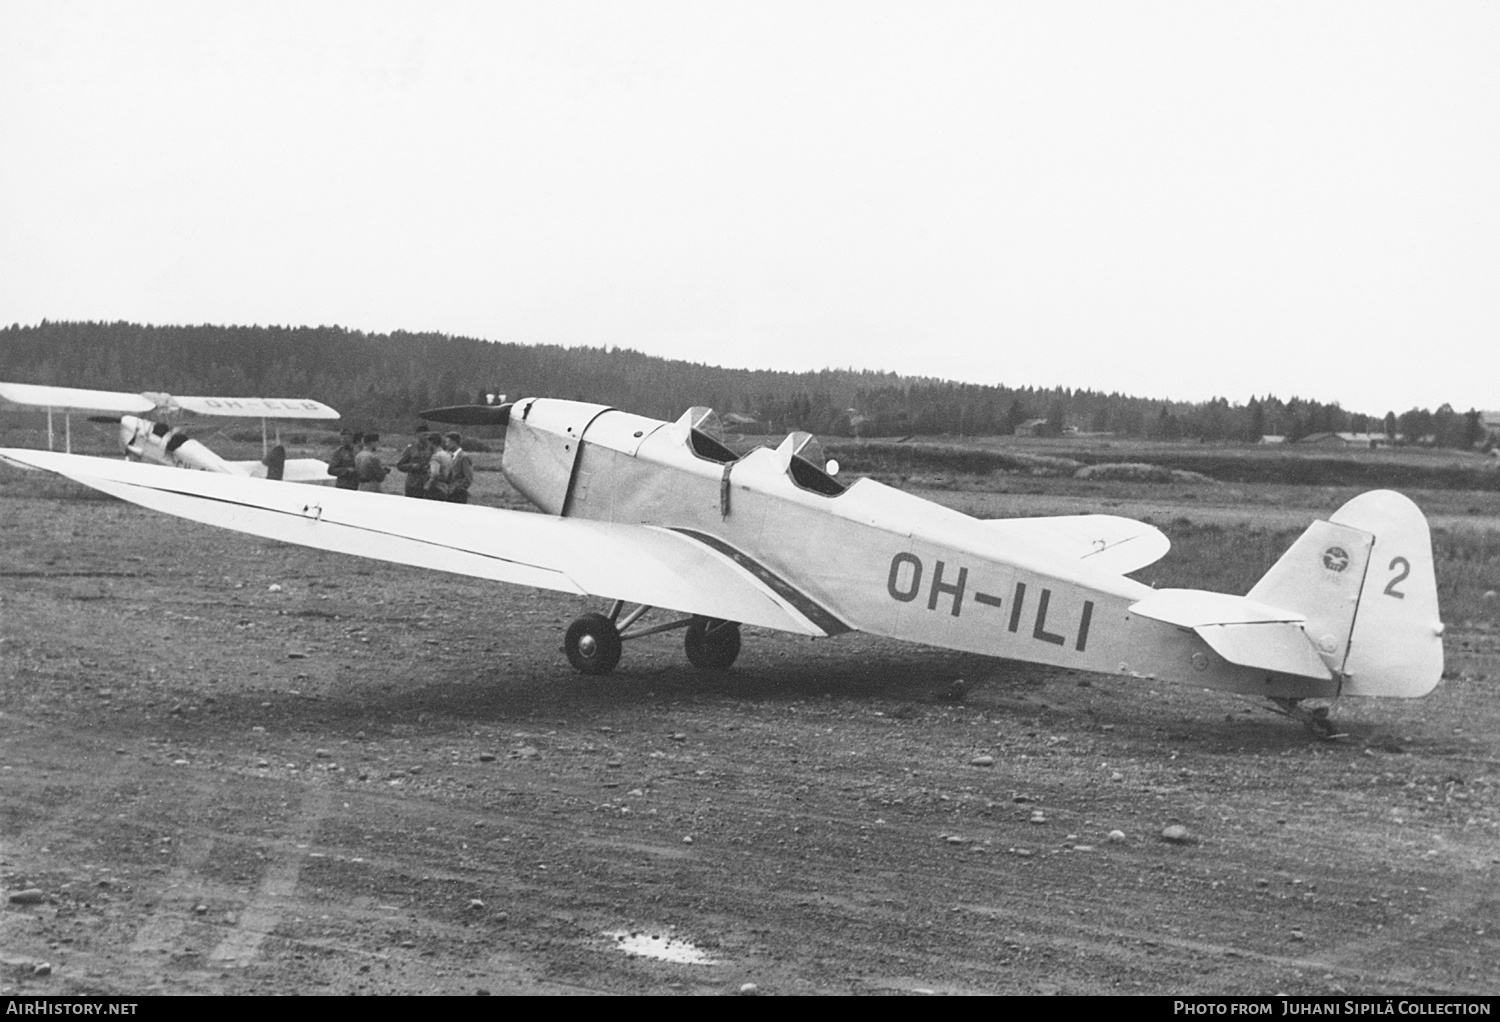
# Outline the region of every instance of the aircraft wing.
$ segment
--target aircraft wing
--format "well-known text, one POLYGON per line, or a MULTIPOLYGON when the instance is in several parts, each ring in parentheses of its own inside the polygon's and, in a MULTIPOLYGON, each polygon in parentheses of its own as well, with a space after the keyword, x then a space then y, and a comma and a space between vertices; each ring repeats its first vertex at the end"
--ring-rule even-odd
POLYGON ((249 418, 323 419, 337 419, 341 416, 336 410, 318 401, 307 399, 273 399, 249 397, 235 398, 209 397, 173 397, 165 395, 152 395, 165 398, 164 406, 203 415, 249 418))
POLYGON ((156 407, 154 402, 138 393, 132 394, 75 388, 0 382, 0 404, 12 406, 51 408, 137 415, 148 413, 156 407))
POLYGON ((667 528, 590 521, 471 505, 448 504, 393 495, 308 487, 304 485, 35 450, 0 449, 0 459, 25 467, 43 468, 144 507, 203 523, 294 544, 475 577, 620 600, 815 636, 830 634, 731 554, 667 528))
POLYGON ((1002 534, 1024 543, 1043 546, 1063 555, 1083 560, 1092 565, 1117 574, 1125 574, 1154 563, 1168 552, 1171 541, 1159 530, 1144 522, 1112 515, 1079 515, 1036 518, 988 519, 983 523, 997 534, 1002 534))

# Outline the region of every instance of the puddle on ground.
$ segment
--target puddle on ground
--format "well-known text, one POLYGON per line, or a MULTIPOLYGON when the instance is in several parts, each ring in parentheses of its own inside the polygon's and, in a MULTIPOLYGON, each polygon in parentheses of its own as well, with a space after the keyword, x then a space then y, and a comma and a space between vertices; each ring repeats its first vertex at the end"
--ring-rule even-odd
POLYGON ((684 964, 711 965, 718 963, 688 941, 657 932, 620 930, 607 932, 603 935, 613 941, 616 948, 631 955, 684 964))

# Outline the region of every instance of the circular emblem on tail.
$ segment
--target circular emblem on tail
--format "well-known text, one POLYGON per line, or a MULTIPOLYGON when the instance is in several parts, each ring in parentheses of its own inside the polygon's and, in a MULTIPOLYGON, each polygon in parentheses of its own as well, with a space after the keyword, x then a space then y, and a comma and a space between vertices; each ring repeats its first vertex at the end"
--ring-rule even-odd
POLYGON ((1349 563, 1349 556, 1345 550, 1337 546, 1332 546, 1323 553, 1323 563, 1326 569, 1336 573, 1344 571, 1349 563))

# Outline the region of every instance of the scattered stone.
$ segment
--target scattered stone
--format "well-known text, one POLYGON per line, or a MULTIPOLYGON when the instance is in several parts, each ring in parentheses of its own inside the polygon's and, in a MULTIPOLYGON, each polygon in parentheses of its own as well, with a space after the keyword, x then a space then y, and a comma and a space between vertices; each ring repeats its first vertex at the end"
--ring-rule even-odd
POLYGON ((51 974, 53 970, 52 964, 45 962, 40 962, 33 969, 33 975, 38 976, 47 976, 51 974))
POLYGON ((268 587, 268 592, 274 593, 283 591, 283 587, 279 584, 272 583, 268 587))
POLYGON ((1014 795, 1011 802, 1019 804, 1037 801, 1033 797, 1026 795, 1014 795))
POLYGON ((516 750, 513 755, 517 758, 528 760, 540 758, 540 752, 534 747, 529 745, 516 750))
POLYGON ((947 843, 956 845, 965 843, 965 838, 959 835, 954 835, 950 834, 945 836, 944 839, 947 843))
POLYGON ((1095 850, 1093 845, 1078 844, 1071 846, 1075 852, 1091 852, 1095 850))
POLYGON ((1292 929, 1290 932, 1291 939, 1299 941, 1305 940, 1305 934, 1299 929, 1292 929))
POLYGON ((480 910, 485 908, 485 903, 480 898, 472 898, 469 902, 469 908, 472 910, 480 910))
POLYGON ((1047 823, 1047 818, 1043 812, 1039 810, 1035 810, 1032 814, 1029 821, 1031 824, 1038 825, 1047 823))
POLYGON ((669 736, 671 740, 679 742, 685 742, 688 736, 684 733, 674 733, 669 736))
POLYGON ((757 996, 759 992, 758 987, 755 983, 748 982, 741 985, 738 991, 739 995, 744 996, 757 996))
POLYGON ((289 659, 303 659, 307 658, 307 654, 305 652, 295 651, 289 651, 287 655, 289 659))
POLYGON ((1270 884, 1270 880, 1263 878, 1257 878, 1254 884, 1259 888, 1267 888, 1270 884))
POLYGON ((195 914, 201 916, 207 914, 208 910, 208 906, 200 903, 194 906, 193 911, 195 914))
POLYGON ((1109 780, 1115 783, 1119 783, 1124 781, 1124 775, 1117 771, 1111 773, 1109 780))
POLYGON ((974 757, 970 760, 971 765, 982 767, 992 767, 995 761, 993 756, 986 754, 982 754, 974 757))
POLYGON ((409 767, 407 773, 414 775, 419 774, 423 772, 423 767, 420 765, 416 765, 409 767))
POLYGON ((1126 839, 1125 833, 1120 830, 1116 829, 1109 832, 1108 839, 1111 843, 1123 843, 1126 839))
POLYGON ((1489 601, 1494 601, 1500 598, 1500 594, 1495 590, 1488 590, 1483 595, 1482 599, 1489 601))
POLYGON ((8 899, 10 903, 24 905, 44 903, 46 896, 41 889, 32 888, 13 892, 8 899))
POLYGON ((1194 843, 1196 839, 1185 826, 1178 824, 1166 826, 1161 833, 1161 839, 1169 843, 1178 844, 1189 844, 1194 843))
POLYGON ((682 844, 693 844, 694 838, 690 835, 685 835, 682 839, 682 844))
POLYGON ((323 759, 331 758, 332 754, 329 750, 320 748, 315 750, 315 757, 323 759))
POLYGON ((478 754, 478 760, 481 762, 492 762, 496 760, 496 755, 491 752, 482 752, 478 754))

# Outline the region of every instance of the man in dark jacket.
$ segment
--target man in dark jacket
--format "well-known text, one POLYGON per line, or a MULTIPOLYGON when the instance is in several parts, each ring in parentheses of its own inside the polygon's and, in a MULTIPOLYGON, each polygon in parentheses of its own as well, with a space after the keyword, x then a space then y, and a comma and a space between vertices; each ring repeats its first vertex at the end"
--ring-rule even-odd
POLYGON ((444 435, 441 453, 434 456, 432 477, 428 485, 428 498, 457 503, 468 503, 469 492, 474 480, 474 471, 471 458, 460 446, 461 436, 455 431, 444 435))
POLYGON ((342 489, 358 489, 359 482, 355 460, 356 458, 355 445, 362 437, 345 428, 341 433, 341 445, 334 453, 330 460, 327 470, 328 474, 335 477, 335 487, 342 489))
POLYGON ((396 465, 397 470, 406 473, 404 492, 407 497, 426 498, 431 460, 436 447, 433 436, 424 424, 419 426, 415 432, 415 441, 406 447, 396 465))

